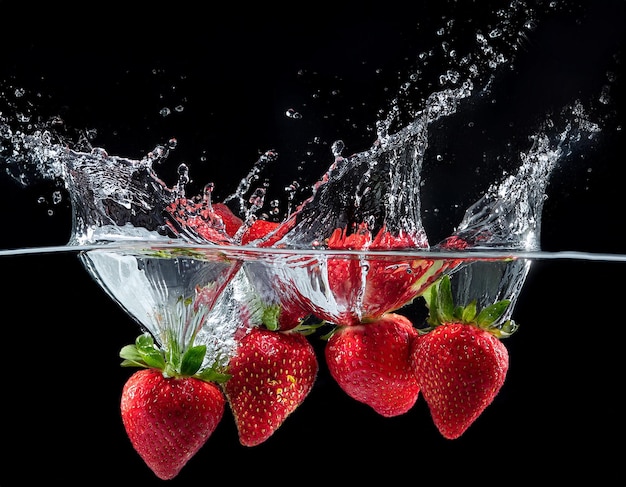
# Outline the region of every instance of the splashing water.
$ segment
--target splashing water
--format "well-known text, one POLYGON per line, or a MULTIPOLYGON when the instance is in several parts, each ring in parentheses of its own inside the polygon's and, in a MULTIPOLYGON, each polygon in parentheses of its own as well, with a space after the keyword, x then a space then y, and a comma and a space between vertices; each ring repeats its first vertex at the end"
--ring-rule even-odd
POLYGON ((265 204, 265 188, 253 186, 259 173, 277 158, 272 150, 264 154, 224 203, 235 204, 237 215, 244 223, 237 235, 227 235, 222 217, 212 210, 212 183, 196 198, 185 194, 190 169, 181 163, 177 185, 169 189, 153 168, 167 159, 174 144, 158 146, 140 161, 114 156, 81 140, 80 148, 72 148, 55 132, 53 123, 39 126, 0 116, 0 159, 9 176, 27 186, 35 177, 61 181, 70 198, 72 210, 71 246, 94 244, 104 248, 79 254, 85 267, 110 296, 163 344, 166 331, 174 331, 178 342, 190 346, 195 340, 210 344, 210 360, 230 355, 237 331, 259 323, 263 307, 296 304, 322 319, 339 324, 359 322, 409 304, 443 273, 454 274, 453 285, 459 305, 477 299, 482 306, 504 298, 513 301, 502 320, 509 319, 532 262, 526 259, 464 261, 454 258, 411 257, 411 252, 462 250, 532 251, 540 249, 541 215, 548 182, 555 167, 575 144, 600 132, 600 124, 590 120, 581 101, 563 109, 563 120, 551 120, 529 137, 532 146, 519 154, 518 167, 488 187, 481 197, 467 208, 464 216, 448 238, 432 243, 422 220, 423 173, 433 127, 471 107, 470 100, 489 90, 499 69, 512 63, 514 54, 535 21, 522 2, 513 2, 509 10, 500 12, 501 22, 475 34, 475 50, 464 55, 447 44, 442 47, 451 63, 439 76, 440 87, 418 101, 408 100, 411 84, 416 86, 419 76, 406 83, 386 116, 377 122, 377 138, 368 149, 346 157, 341 140, 333 144, 331 166, 311 188, 311 196, 289 211, 276 231, 252 243, 256 246, 310 252, 262 261, 233 259, 209 250, 188 251, 189 246, 219 245, 236 246, 265 204), (106 250, 107 244, 140 242, 140 251, 106 250), (404 258, 376 257, 376 250, 404 250, 404 258), (325 253, 346 250, 365 251, 355 258, 325 253), (154 250, 171 243, 180 244, 177 249, 154 250))
MULTIPOLYGON (((555 132, 552 138, 543 130, 531 138, 532 146, 528 151, 520 153, 520 164, 517 172, 490 186, 482 197, 467 209, 464 217, 449 240, 459 239, 469 244, 471 249, 526 251, 540 250, 541 215, 550 177, 563 155, 571 149, 571 144, 581 138, 591 138, 600 131, 600 127, 586 118, 582 106, 578 103, 569 110, 573 121, 566 120, 566 125, 560 133, 555 132)), ((478 261, 464 264, 455 270, 456 276, 453 285, 456 303, 467 304, 475 299, 481 307, 508 298, 512 303, 501 318, 502 323, 510 318, 531 266, 531 260, 525 259, 492 262, 478 261)))

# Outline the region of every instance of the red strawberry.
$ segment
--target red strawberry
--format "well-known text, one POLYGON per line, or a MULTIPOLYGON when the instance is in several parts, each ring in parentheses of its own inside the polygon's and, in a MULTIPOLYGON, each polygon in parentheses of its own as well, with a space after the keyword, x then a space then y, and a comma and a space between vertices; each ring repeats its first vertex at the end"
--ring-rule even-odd
POLYGON ((122 349, 120 356, 125 359, 122 365, 149 367, 136 372, 128 379, 123 388, 120 405, 122 422, 133 447, 158 478, 166 480, 176 477, 180 471, 205 443, 212 434, 221 420, 225 406, 225 397, 217 384, 209 379, 214 371, 206 371, 195 376, 206 351, 206 346, 191 347, 183 357, 181 364, 182 371, 177 372, 165 362, 164 353, 155 347, 151 335, 141 335, 135 344, 122 349))
POLYGON ((411 358, 412 343, 419 334, 407 317, 393 313, 388 313, 373 321, 355 325, 337 327, 328 340, 325 350, 325 358, 330 373, 341 388, 351 397, 370 406, 379 414, 386 417, 396 416, 407 412, 416 402, 419 392, 419 386, 412 369, 411 358))
POLYGON ((407 304, 418 296, 445 271, 453 265, 454 261, 446 259, 414 258, 403 256, 376 256, 375 251, 386 250, 426 250, 427 244, 423 241, 404 232, 394 236, 383 227, 374 238, 364 223, 355 233, 348 234, 345 228, 335 230, 326 243, 329 250, 361 250, 374 251, 362 258, 331 257, 327 261, 328 282, 330 298, 334 303, 332 307, 327 306, 322 302, 312 303, 314 313, 323 320, 342 325, 356 324, 363 321, 374 320, 386 313, 394 311, 407 304))
POLYGON ((265 237, 278 227, 280 224, 277 222, 273 222, 268 220, 262 219, 255 219, 248 227, 243 234, 241 238, 241 244, 244 245, 250 244, 250 243, 261 239, 265 237))
POLYGON ((226 204, 222 203, 213 203, 212 206, 214 212, 221 218, 224 225, 224 230, 229 236, 234 237, 237 232, 243 224, 243 220, 234 214, 230 208, 226 204))
POLYGON ((201 243, 208 242, 219 244, 227 244, 232 243, 232 238, 244 222, 234 214, 227 205, 219 203, 212 204, 207 194, 203 198, 177 198, 167 206, 166 211, 170 217, 167 221, 168 226, 173 230, 176 235, 183 235, 201 243))
POLYGON ((510 303, 507 299, 485 308, 478 314, 475 301, 464 307, 455 307, 453 303, 449 276, 445 276, 424 294, 429 307, 429 322, 433 328, 416 340, 412 354, 414 370, 424 398, 429 407, 434 424, 446 439, 459 438, 493 401, 504 383, 509 365, 508 351, 499 338, 511 335, 517 327, 511 320, 499 325, 498 321, 510 303))
POLYGON ((264 328, 255 327, 241 341, 234 357, 230 360, 228 371, 230 378, 222 385, 235 419, 241 444, 245 446, 256 446, 266 441, 282 424, 289 415, 302 403, 313 387, 318 371, 318 364, 313 347, 304 335, 296 332, 271 331, 264 328))
MULTIPOLYGON (((245 264, 246 273, 259 293, 265 307, 265 311, 263 315, 263 323, 268 329, 285 331, 296 327, 310 314, 309 310, 304 308, 288 289, 284 287, 282 282, 268 275, 267 263, 257 262, 252 259, 245 264)), ((280 227, 280 223, 257 218, 245 231, 241 236, 241 245, 254 245, 269 246, 280 237, 280 231, 276 234, 271 233, 280 227), (268 240, 262 240, 268 236, 268 240)))
POLYGON ((284 236, 294 223, 287 221, 280 223, 258 218, 253 221, 244 232, 241 238, 241 244, 245 245, 253 243, 255 246, 262 247, 270 247, 284 236))

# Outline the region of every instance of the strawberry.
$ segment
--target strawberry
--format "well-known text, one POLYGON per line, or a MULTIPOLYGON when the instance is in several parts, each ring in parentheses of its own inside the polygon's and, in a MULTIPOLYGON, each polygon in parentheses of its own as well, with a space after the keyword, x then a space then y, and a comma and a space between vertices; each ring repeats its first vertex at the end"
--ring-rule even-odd
POLYGON ((206 350, 205 345, 188 348, 180 361, 170 353, 173 362, 167 364, 164 352, 155 347, 153 338, 148 333, 137 338, 136 344, 124 347, 120 353, 123 366, 139 366, 145 368, 132 374, 123 387, 120 405, 122 422, 133 447, 158 478, 168 480, 177 476, 181 470, 206 442, 221 421, 225 407, 225 397, 216 382, 227 378, 211 368, 198 373, 206 350), (179 371, 175 370, 174 363, 179 365, 179 371))
POLYGON ((418 331, 407 317, 394 313, 386 313, 374 321, 353 325, 336 327, 328 339, 325 350, 325 359, 330 373, 337 383, 349 396, 369 406, 382 416, 391 417, 405 413, 412 408, 418 397, 420 389, 412 368, 411 359, 412 344, 418 335, 418 331))
POLYGON ((224 203, 213 203, 212 206, 214 212, 222 219, 224 226, 225 231, 229 236, 234 237, 237 232, 243 225, 243 220, 234 214, 232 210, 224 203))
POLYGON ((247 245, 253 242, 260 240, 268 235, 280 225, 280 223, 258 218, 254 220, 245 230, 241 238, 241 245, 247 245))
POLYGON ((212 204, 206 194, 204 197, 189 198, 183 197, 176 198, 165 208, 169 217, 166 223, 175 234, 190 237, 193 241, 202 243, 209 242, 219 244, 227 244, 232 243, 233 237, 244 222, 233 213, 227 205, 220 203, 212 204))
POLYGON ((327 261, 328 288, 329 298, 335 305, 330 307, 321 302, 313 304, 315 314, 322 319, 340 325, 358 324, 363 321, 375 320, 386 313, 394 311, 409 303, 418 296, 446 270, 452 266, 453 261, 445 259, 414 258, 390 256, 376 256, 374 251, 385 250, 426 250, 427 244, 418 238, 401 232, 395 236, 383 228, 373 237, 366 224, 361 224, 356 232, 348 234, 345 228, 338 228, 333 231, 327 242, 328 250, 362 250, 373 251, 363 258, 330 257, 327 261))
MULTIPOLYGON (((286 331, 299 325, 310 313, 293 295, 280 279, 276 279, 268 274, 267 263, 251 260, 244 265, 248 277, 252 281, 264 304, 263 323, 268 329, 286 331)), ((262 219, 255 219, 242 234, 241 245, 253 245, 268 246, 280 238, 281 231, 273 233, 282 224, 262 219)))
POLYGON ((503 300, 486 307, 479 313, 475 301, 463 307, 454 307, 449 276, 445 275, 424 294, 429 310, 428 320, 430 327, 416 340, 411 354, 414 372, 436 427, 446 439, 459 438, 493 401, 504 383, 509 365, 508 351, 500 339, 508 336, 516 330, 516 324, 510 320, 498 325, 498 321, 510 304, 509 300, 503 300))
POLYGON ((228 365, 229 379, 222 385, 237 426, 240 443, 245 446, 255 446, 264 442, 273 435, 286 419, 302 403, 313 387, 318 371, 318 364, 313 347, 304 335, 293 331, 288 332, 272 331, 262 327, 255 327, 242 339, 237 350, 228 365))
POLYGON ((270 247, 282 238, 292 226, 292 222, 288 221, 285 221, 281 223, 258 218, 257 218, 246 228, 241 237, 241 244, 244 245, 252 244, 259 247, 270 247))

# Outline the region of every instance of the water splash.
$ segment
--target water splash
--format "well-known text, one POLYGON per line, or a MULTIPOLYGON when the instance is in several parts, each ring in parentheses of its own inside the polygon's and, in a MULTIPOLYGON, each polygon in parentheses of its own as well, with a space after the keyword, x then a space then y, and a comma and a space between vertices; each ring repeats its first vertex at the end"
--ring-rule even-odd
MULTIPOLYGON (((231 342, 233 329, 221 334, 212 316, 224 316, 241 324, 221 295, 252 292, 260 296, 258 308, 293 301, 326 320, 341 323, 359 321, 408 304, 443 272, 454 274, 453 284, 460 305, 476 298, 483 304, 506 298, 516 301, 530 267, 529 260, 470 264, 452 259, 407 258, 399 261, 376 257, 375 251, 389 247, 412 250, 530 250, 540 250, 541 215, 551 174, 572 147, 600 131, 600 124, 590 120, 582 102, 564 109, 563 120, 553 120, 527 136, 532 148, 520 152, 518 161, 512 160, 503 178, 492 182, 481 197, 470 205, 450 236, 434 244, 423 223, 424 167, 435 127, 442 128, 442 122, 471 110, 473 101, 490 93, 502 68, 512 68, 516 54, 536 25, 536 11, 525 2, 515 1, 494 13, 496 20, 464 37, 455 37, 455 24, 451 18, 437 32, 441 42, 437 49, 418 53, 419 66, 401 85, 388 110, 375 123, 375 140, 367 149, 347 156, 341 139, 332 144, 328 170, 311 187, 310 196, 299 203, 290 199, 289 209, 277 231, 254 244, 282 249, 311 250, 311 254, 272 260, 271 265, 216 262, 202 255, 124 255, 84 254, 83 262, 99 283, 141 324, 159 337, 164 329, 175 327, 183 343, 202 336, 202 340, 231 342), (342 249, 372 250, 356 259, 315 254, 316 250, 342 249), (120 276, 131 276, 137 284, 126 288, 120 276), (436 84, 427 82, 434 66, 436 84), (201 302, 208 306, 200 312, 193 304, 201 302), (139 294, 147 308, 134 303, 139 294), (237 288, 230 287, 236 277, 237 288)), ((267 182, 259 183, 261 172, 278 157, 276 151, 266 151, 223 203, 232 205, 243 222, 240 233, 228 235, 222 218, 212 210, 213 183, 206 184, 201 195, 188 195, 189 167, 178 165, 178 181, 171 189, 159 177, 154 167, 169 158, 173 144, 158 146, 140 161, 109 155, 104 149, 91 147, 88 136, 71 145, 59 132, 60 119, 34 120, 28 110, 15 110, 12 118, 0 113, 0 159, 7 174, 24 186, 39 178, 59 180, 71 198, 73 225, 69 245, 102 244, 123 241, 180 242, 183 249, 188 244, 236 244, 245 228, 267 208, 267 182)), ((23 98, 23 93, 15 93, 15 100, 23 98)))
MULTIPOLYGON (((125 251, 110 251, 103 249, 78 253, 79 257, 86 269, 114 301, 140 324, 141 328, 150 332, 161 346, 169 348, 173 339, 184 350, 194 343, 195 339, 208 324, 212 309, 241 266, 241 262, 226 258, 219 254, 172 250, 168 251, 147 250, 125 251)), ((216 341, 228 343, 233 330, 228 330, 228 334, 221 328, 213 327, 213 331, 216 341)), ((213 357, 220 349, 211 348, 208 357, 213 357)), ((243 321, 234 321, 232 326, 243 325, 243 321)))
MULTIPOLYGON (((568 155, 576 143, 595 137, 601 130, 598 124, 590 120, 581 103, 577 102, 563 110, 563 127, 557 127, 552 119, 548 119, 536 134, 530 136, 531 148, 519 153, 519 166, 516 172, 489 186, 482 197, 468 208, 454 233, 434 248, 446 247, 447 242, 461 240, 470 248, 476 250, 494 250, 533 251, 540 250, 540 236, 543 207, 548 193, 547 188, 554 170, 564 156, 568 155)), ((512 302, 499 322, 510 320, 533 261, 526 259, 490 262, 480 261, 466 262, 454 269, 453 291, 457 304, 466 305, 475 299, 481 308, 506 298, 512 302)))

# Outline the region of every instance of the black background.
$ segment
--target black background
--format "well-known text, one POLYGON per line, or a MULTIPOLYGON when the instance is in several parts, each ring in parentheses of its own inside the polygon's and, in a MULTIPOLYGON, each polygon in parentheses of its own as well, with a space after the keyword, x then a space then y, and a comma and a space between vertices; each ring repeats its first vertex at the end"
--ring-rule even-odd
MULTIPOLYGON (((368 148, 375 136, 371 126, 416 63, 417 53, 442 43, 435 29, 450 18, 471 31, 509 2, 430 2, 359 4, 294 3, 283 6, 178 2, 169 5, 98 2, 72 6, 55 3, 17 5, 0 0, 0 81, 5 97, 12 87, 22 87, 37 95, 35 112, 44 117, 59 113, 71 128, 96 130, 95 144, 115 155, 137 158, 173 137, 179 144, 160 173, 172 185, 177 162, 190 163, 194 185, 214 181, 218 198, 228 195, 262 153, 272 148, 280 154, 274 178, 277 187, 296 178, 312 183, 329 163, 331 142, 343 138, 348 153, 368 148), (290 107, 304 115, 299 121, 284 115, 290 107), (306 156, 314 136, 320 139, 313 156, 306 156), (159 111, 166 106, 174 111, 165 118, 159 111)), ((308 479, 311 483, 379 480, 391 485, 403 482, 446 485, 463 480, 499 486, 518 481, 567 483, 587 478, 597 485, 624 485, 623 448, 623 283, 624 263, 569 261, 535 261, 514 315, 521 329, 507 341, 512 364, 505 385, 493 404, 459 440, 447 441, 434 429, 422 398, 408 414, 388 420, 346 397, 329 378, 322 362, 317 384, 305 402, 269 441, 253 449, 240 446, 229 410, 206 445, 170 484, 187 485, 221 481, 288 483, 308 479)), ((130 371, 119 367, 118 349, 134 340, 138 328, 87 275, 74 254, 3 257, 3 412, 0 487, 49 482, 161 485, 132 449, 119 418, 119 393, 130 371)), ((623 232, 623 79, 624 1, 558 2, 527 37, 514 68, 500 77, 492 95, 496 102, 472 115, 483 131, 464 132, 439 147, 447 158, 475 158, 506 147, 506 137, 519 141, 543 114, 578 99, 597 97, 603 84, 611 84, 611 113, 598 143, 585 144, 571 156, 571 170, 557 169, 544 208, 541 245, 544 249, 626 253, 623 232)), ((67 200, 55 206, 45 185, 23 188, 1 174, 2 249, 67 243, 71 216, 67 200)), ((450 188, 460 184, 452 170, 448 176, 450 188)), ((450 193, 445 187, 433 199, 450 193)))

